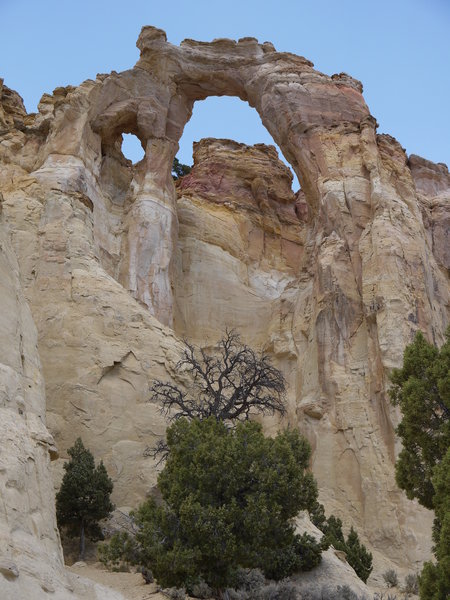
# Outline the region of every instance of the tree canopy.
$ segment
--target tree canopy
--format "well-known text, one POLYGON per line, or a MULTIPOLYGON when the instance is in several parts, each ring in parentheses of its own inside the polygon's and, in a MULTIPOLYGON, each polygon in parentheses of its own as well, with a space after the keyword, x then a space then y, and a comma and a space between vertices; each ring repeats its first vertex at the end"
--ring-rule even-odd
POLYGON ((357 533, 352 526, 346 540, 342 528, 342 520, 332 515, 326 520, 322 505, 316 503, 310 515, 313 522, 324 534, 322 541, 322 545, 327 547, 331 544, 336 549, 345 552, 347 561, 353 568, 358 576, 362 581, 366 582, 373 568, 372 564, 373 556, 360 541, 357 533), (317 506, 321 507, 321 510, 317 511, 317 506))
POLYGON ((435 491, 433 501, 435 512, 435 519, 433 529, 434 552, 437 560, 436 564, 429 562, 425 563, 423 570, 419 579, 420 596, 422 600, 447 600, 450 596, 450 447, 439 465, 435 467, 432 481, 435 491))
POLYGON ((151 569, 162 586, 185 586, 201 578, 216 589, 231 585, 239 567, 260 568, 269 578, 280 579, 296 571, 311 568, 320 562, 320 545, 307 535, 300 536, 294 532, 293 519, 300 510, 309 508, 317 500, 317 486, 311 474, 306 471, 310 455, 310 446, 297 432, 289 430, 280 433, 274 438, 265 437, 259 424, 247 421, 231 429, 213 417, 202 420, 178 419, 167 430, 168 459, 157 481, 165 503, 159 506, 151 499, 140 507, 135 516, 138 529, 136 539, 140 548, 140 563, 151 569))
POLYGON ((78 438, 73 447, 68 449, 70 460, 64 464, 65 472, 60 489, 56 496, 56 515, 59 528, 65 526, 69 535, 73 537, 80 536, 80 559, 84 559, 85 549, 85 536, 94 541, 104 538, 99 525, 100 520, 107 517, 114 508, 110 500, 113 484, 102 462, 96 467, 92 453, 84 447, 82 440, 78 438))
POLYGON ((219 593, 222 588, 233 586, 240 569, 261 569, 267 578, 281 579, 297 571, 311 569, 320 562, 321 550, 330 543, 340 543, 359 576, 365 581, 372 570, 372 558, 352 528, 346 542, 342 533, 342 523, 333 516, 326 520, 324 508, 318 501, 317 485, 308 467, 311 452, 309 444, 297 431, 285 430, 273 438, 265 438, 261 425, 249 420, 252 414, 285 413, 286 382, 281 372, 270 364, 268 354, 256 352, 243 343, 235 332, 228 330, 214 349, 197 348, 186 341, 183 357, 175 368, 192 381, 183 389, 172 383, 155 381, 152 387, 152 399, 173 422, 167 431, 167 440, 155 449, 155 455, 164 450, 165 465, 157 480, 163 501, 147 500, 133 515, 136 531, 131 536, 125 533, 115 536, 110 545, 102 547, 100 560, 114 568, 129 564, 139 564, 146 572, 153 571, 160 585, 191 587, 205 581, 219 593), (317 543, 311 536, 295 534, 293 519, 302 510, 308 510, 316 524, 326 533, 331 531, 334 521, 338 526, 332 540, 325 536, 324 543, 317 543))
POLYGON ((403 446, 396 464, 396 477, 398 485, 404 490, 410 499, 417 498, 423 506, 433 509, 434 487, 432 483, 433 469, 443 458, 450 444, 450 333, 447 331, 447 340, 440 350, 426 340, 420 331, 412 343, 405 348, 402 368, 393 370, 391 377, 393 385, 390 391, 392 402, 399 405, 402 413, 402 419, 397 430, 403 446))
POLYGON ((394 403, 399 405, 402 413, 402 420, 396 430, 404 446, 396 463, 396 479, 399 486, 404 489, 409 498, 417 498, 422 505, 435 510, 435 519, 433 528, 434 552, 438 563, 426 563, 419 579, 420 594, 421 600, 446 600, 450 594, 450 328, 446 335, 446 341, 440 350, 426 341, 422 333, 417 334, 413 343, 405 348, 402 368, 394 370, 391 378, 393 383, 391 397, 394 403))
POLYGON ((175 157, 173 161, 172 170, 172 175, 174 180, 177 180, 183 177, 191 172, 191 167, 182 163, 175 157))

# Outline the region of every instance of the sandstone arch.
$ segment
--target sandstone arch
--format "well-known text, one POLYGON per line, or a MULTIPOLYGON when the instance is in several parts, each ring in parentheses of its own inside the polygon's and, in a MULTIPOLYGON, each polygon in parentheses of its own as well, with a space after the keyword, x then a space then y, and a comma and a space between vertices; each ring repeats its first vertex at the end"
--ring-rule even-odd
POLYGON ((109 140, 118 130, 135 133, 145 145, 152 136, 178 143, 185 125, 191 115, 194 102, 208 97, 225 95, 238 97, 257 110, 264 125, 287 157, 312 203, 317 195, 316 183, 317 175, 328 176, 326 150, 322 141, 326 129, 343 127, 346 132, 360 129, 369 112, 362 96, 362 84, 345 74, 330 77, 314 71, 311 61, 288 53, 277 52, 271 43, 259 44, 255 38, 244 38, 236 42, 232 40, 219 40, 209 43, 186 40, 178 47, 169 44, 163 31, 149 26, 143 28, 137 42, 141 57, 133 71, 122 73, 114 83, 106 82, 94 111, 93 124, 95 130, 103 132, 103 137, 109 140), (111 89, 114 85, 122 87, 117 101, 111 103, 111 89), (102 94, 109 102, 102 101, 102 94))
MULTIPOLYGON (((170 254, 176 236, 175 201, 170 169, 184 127, 191 116, 195 101, 214 95, 232 95, 246 101, 257 110, 263 123, 294 169, 314 213, 319 211, 318 198, 323 194, 320 188, 322 180, 342 179, 339 171, 345 170, 339 148, 332 154, 327 150, 330 142, 339 146, 350 135, 359 136, 362 128, 368 127, 373 134, 374 126, 362 96, 360 83, 345 75, 329 77, 315 72, 310 61, 287 53, 278 53, 270 43, 260 44, 254 38, 245 38, 237 42, 230 40, 217 40, 209 44, 186 40, 178 47, 167 44, 165 32, 152 27, 144 27, 137 42, 142 55, 134 70, 108 77, 95 93, 89 107, 89 121, 94 132, 100 134, 103 155, 117 156, 117 138, 122 133, 134 133, 140 140, 147 153, 141 168, 135 175, 137 185, 146 190, 133 210, 132 222, 152 221, 154 202, 166 215, 163 231, 155 223, 148 237, 159 239, 170 254)), ((131 226, 127 253, 138 264, 137 273, 123 262, 120 280, 165 323, 171 324, 171 310, 163 309, 161 297, 169 296, 171 264, 152 247, 137 247, 135 241, 141 237, 135 227, 131 226), (148 262, 149 251, 157 255, 157 264, 148 262)))

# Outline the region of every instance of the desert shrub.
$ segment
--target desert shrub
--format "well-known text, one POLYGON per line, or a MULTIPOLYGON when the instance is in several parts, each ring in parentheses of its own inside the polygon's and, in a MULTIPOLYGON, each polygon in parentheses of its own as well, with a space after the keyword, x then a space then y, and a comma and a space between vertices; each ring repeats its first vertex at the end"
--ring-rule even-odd
POLYGON ((314 525, 322 531, 324 526, 325 526, 327 521, 323 504, 315 500, 312 504, 308 511, 309 513, 310 519, 314 525))
POLYGON ((326 547, 331 544, 338 550, 345 552, 347 561, 353 568, 360 579, 364 582, 366 582, 372 570, 372 555, 360 541, 357 533, 352 527, 346 540, 342 530, 342 520, 332 515, 324 522, 321 528, 324 534, 322 541, 322 545, 326 547))
POLYGON ((168 588, 161 590, 162 593, 172 600, 185 600, 186 598, 186 592, 184 588, 180 588, 172 587, 173 588, 168 588))
POLYGON ((338 586, 336 589, 336 594, 337 594, 336 598, 340 600, 362 600, 348 585, 344 585, 342 586, 338 586))
POLYGON ((151 570, 144 567, 140 567, 139 571, 142 575, 143 578, 145 582, 145 584, 148 584, 153 583, 154 579, 151 570))
POLYGON ((301 600, 370 600, 364 595, 359 595, 355 592, 347 584, 342 586, 322 586, 321 590, 306 590, 301 592, 301 600))
POLYGON ((296 586, 292 581, 287 580, 283 580, 279 582, 272 582, 260 588, 250 596, 250 600, 300 600, 301 598, 300 594, 296 586))
POLYGON ((383 578, 388 588, 395 587, 398 585, 399 579, 398 581, 398 576, 395 570, 394 569, 390 569, 383 573, 383 578))
POLYGON ((113 571, 122 570, 129 570, 129 566, 138 562, 138 553, 135 539, 131 535, 123 531, 114 534, 108 542, 99 546, 97 551, 99 560, 104 566, 113 571))
POLYGON ((193 585, 189 591, 190 595, 196 598, 203 600, 211 598, 213 595, 213 591, 207 583, 203 581, 199 581, 193 585))
POLYGON ((294 583, 286 579, 279 582, 272 581, 267 584, 262 572, 258 569, 252 569, 248 570, 240 569, 236 577, 236 588, 227 589, 225 596, 230 600, 300 600, 300 595, 294 583))
POLYGON ((346 548, 345 550, 348 562, 353 568, 360 579, 364 582, 366 582, 373 568, 372 565, 372 555, 360 541, 357 532, 351 527, 350 532, 345 543, 346 548))
POLYGON ((251 600, 251 598, 250 594, 246 591, 232 588, 225 589, 225 593, 223 597, 227 599, 228 600, 251 600))
POLYGON ((268 556, 271 557, 267 561, 264 567, 264 572, 267 578, 276 580, 285 579, 294 572, 311 570, 320 564, 322 548, 321 544, 316 542, 314 538, 306 533, 301 535, 297 534, 292 540, 292 544, 284 546, 277 551, 271 551, 268 556))
POLYGON ((407 594, 418 594, 419 590, 419 584, 418 575, 414 573, 409 573, 405 578, 403 589, 403 591, 407 594))
POLYGON ((235 582, 236 581, 235 585, 236 589, 243 590, 250 592, 254 592, 263 586, 264 586, 266 580, 261 570, 256 568, 252 569, 242 569, 242 568, 237 571, 235 582))

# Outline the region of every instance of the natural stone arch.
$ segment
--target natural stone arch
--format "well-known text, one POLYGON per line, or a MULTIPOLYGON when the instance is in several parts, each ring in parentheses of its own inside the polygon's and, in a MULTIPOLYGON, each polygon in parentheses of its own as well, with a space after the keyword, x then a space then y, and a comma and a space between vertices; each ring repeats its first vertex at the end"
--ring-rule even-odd
POLYGON ((170 257, 177 231, 175 197, 171 174, 171 167, 184 127, 191 117, 195 102, 211 96, 237 96, 257 110, 265 127, 278 145, 296 173, 313 213, 318 212, 321 180, 342 179, 340 169, 345 170, 338 147, 334 153, 329 152, 330 145, 340 146, 340 138, 351 133, 359 136, 361 128, 366 124, 369 113, 361 94, 362 88, 360 83, 345 75, 329 77, 315 71, 310 61, 292 54, 277 52, 270 43, 259 44, 253 37, 236 41, 219 39, 209 43, 186 40, 178 47, 167 43, 165 32, 153 27, 143 27, 137 43, 142 55, 134 69, 107 77, 97 91, 89 110, 89 118, 93 131, 100 136, 103 155, 113 156, 117 151, 117 140, 121 133, 134 133, 140 140, 147 153, 133 174, 136 189, 133 207, 128 214, 128 246, 124 248, 119 280, 156 315, 165 323, 171 324, 171 270, 170 257), (142 236, 142 223, 154 223, 150 228, 142 236), (158 206, 158 219, 153 209, 158 206), (130 269, 131 262, 138 267, 130 269))
POLYGON ((102 133, 102 141, 107 143, 120 131, 137 135, 145 147, 151 137, 163 138, 178 143, 185 125, 191 116, 194 102, 212 96, 237 96, 258 111, 263 124, 280 147, 294 169, 312 203, 317 194, 314 183, 318 175, 327 176, 327 165, 324 134, 331 129, 344 128, 344 133, 352 129, 358 130, 369 112, 362 96, 362 85, 344 73, 329 77, 314 70, 311 62, 299 56, 276 51, 271 43, 259 44, 255 38, 244 38, 238 41, 219 39, 209 43, 185 40, 178 47, 168 43, 164 31, 148 26, 143 28, 136 44, 142 53, 135 69, 111 76, 105 81, 91 116, 94 129, 102 133), (121 93, 117 101, 111 104, 112 86, 119 86, 121 93), (102 96, 109 99, 107 107, 102 101, 102 96))
POLYGON ((204 100, 195 101, 192 116, 186 124, 179 142, 179 148, 177 154, 178 160, 191 166, 194 153, 194 145, 202 139, 226 139, 250 146, 262 144, 276 148, 280 160, 286 164, 293 176, 292 188, 295 193, 301 188, 298 180, 289 163, 262 122, 258 112, 245 101, 236 96, 209 96, 204 100))
MULTIPOLYGON (((155 85, 171 93, 167 109, 165 137, 177 143, 192 112, 193 102, 212 96, 229 95, 239 97, 257 110, 264 125, 290 162, 312 203, 316 193, 314 182, 318 174, 327 175, 323 135, 326 130, 339 127, 358 129, 369 112, 362 96, 362 86, 359 82, 344 74, 329 77, 314 71, 312 62, 293 54, 277 52, 271 43, 259 44, 255 38, 244 38, 238 41, 221 39, 208 43, 184 40, 179 47, 168 44, 164 31, 151 27, 144 27, 136 43, 142 54, 136 67, 149 73, 155 85)), ((147 106, 145 100, 138 100, 135 111, 142 130, 155 121, 154 106, 147 106)))

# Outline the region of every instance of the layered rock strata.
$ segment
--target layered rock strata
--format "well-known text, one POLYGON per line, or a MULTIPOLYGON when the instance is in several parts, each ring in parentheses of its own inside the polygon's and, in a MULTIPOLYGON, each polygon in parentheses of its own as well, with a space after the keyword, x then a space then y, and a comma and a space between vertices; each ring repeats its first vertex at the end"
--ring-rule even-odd
MULTIPOLYGON (((203 43, 186 40, 178 47, 168 43, 163 31, 146 26, 137 40, 142 55, 133 70, 105 75, 43 95, 37 114, 26 114, 19 96, 2 85, 0 106, 1 218, 19 266, 20 282, 37 328, 38 346, 47 400, 47 424, 63 456, 78 435, 106 465, 115 482, 114 500, 118 506, 135 506, 155 483, 156 469, 148 450, 164 432, 165 424, 156 406, 147 402, 149 385, 154 378, 170 378, 182 384, 183 376, 175 370, 182 334, 202 344, 215 341, 227 326, 239 329, 247 342, 268 349, 290 383, 287 421, 307 435, 314 449, 313 466, 326 507, 356 526, 381 562, 383 556, 403 566, 416 566, 429 552, 431 515, 406 499, 396 487, 392 469, 397 449, 393 432, 398 416, 387 401, 388 371, 401 363, 403 348, 419 328, 434 342, 441 343, 449 314, 448 255, 448 170, 406 154, 393 137, 376 135, 376 123, 363 100, 361 83, 344 74, 327 76, 314 70, 311 62, 250 38, 203 43), (261 145, 250 147, 224 140, 205 140, 196 145, 194 171, 175 188, 171 175, 172 161, 195 102, 211 95, 235 95, 254 107, 299 178, 303 190, 293 195, 289 170, 280 163, 273 148, 261 145), (146 156, 134 166, 121 154, 122 133, 134 133, 140 140, 146 156)), ((46 452, 37 461, 48 475, 46 452)), ((268 431, 281 425, 274 420, 266 421, 268 431)), ((59 459, 55 474, 58 483, 62 463, 59 459)))
POLYGON ((434 257, 441 268, 449 272, 450 267, 450 175, 446 164, 436 164, 415 155, 411 155, 408 162, 416 187, 420 207, 422 211, 423 222, 427 233, 427 241, 433 252, 434 257))
POLYGON ((51 458, 56 459, 57 453, 53 439, 46 426, 44 385, 37 347, 37 332, 20 284, 18 264, 4 227, 0 224, 0 296, 1 300, 0 323, 0 499, 0 597, 9 600, 37 599, 51 597, 57 600, 89 598, 93 600, 123 600, 122 595, 65 572, 58 531, 56 525, 53 482, 49 463, 51 458))

